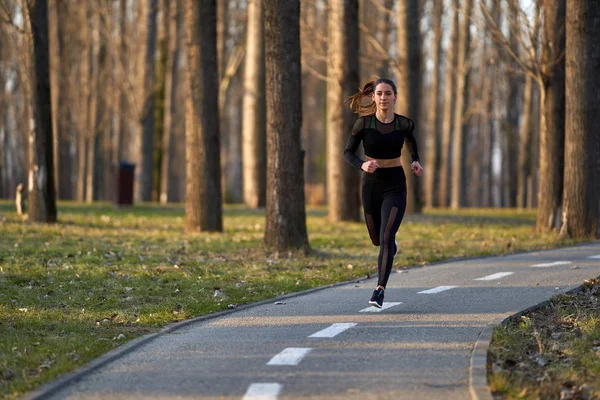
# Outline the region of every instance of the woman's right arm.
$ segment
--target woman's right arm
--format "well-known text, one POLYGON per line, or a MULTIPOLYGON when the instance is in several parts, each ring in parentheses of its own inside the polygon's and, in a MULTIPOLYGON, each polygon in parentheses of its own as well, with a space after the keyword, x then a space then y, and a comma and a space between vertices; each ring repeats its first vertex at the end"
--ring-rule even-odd
POLYGON ((360 169, 365 161, 356 156, 356 152, 363 138, 364 130, 364 117, 359 117, 355 123, 353 127, 352 131, 348 138, 346 146, 344 150, 344 157, 345 161, 356 168, 360 169))

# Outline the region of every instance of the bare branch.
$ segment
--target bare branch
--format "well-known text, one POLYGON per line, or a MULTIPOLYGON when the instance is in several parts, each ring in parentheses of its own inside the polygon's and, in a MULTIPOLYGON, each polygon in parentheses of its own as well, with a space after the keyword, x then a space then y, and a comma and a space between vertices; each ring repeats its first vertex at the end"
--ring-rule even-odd
POLYGON ((532 46, 524 42, 523 36, 530 36, 532 29, 527 16, 518 3, 518 0, 509 0, 507 5, 513 10, 508 14, 509 27, 512 37, 514 37, 520 46, 526 51, 532 46), (527 31, 523 34, 520 28, 523 23, 523 20, 527 31))
POLYGON ((302 62, 302 68, 304 69, 312 75, 324 82, 330 83, 333 84, 338 84, 340 83, 328 77, 328 76, 324 75, 315 69, 306 62, 302 62))
POLYGON ((533 65, 529 65, 519 57, 511 46, 508 40, 496 22, 485 2, 480 2, 480 8, 487 22, 487 29, 491 35, 493 40, 504 48, 504 49, 517 64, 536 81, 541 82, 540 66, 535 63, 535 60, 530 60, 533 65))
POLYGON ((26 34, 26 30, 17 25, 14 19, 14 14, 10 11, 8 6, 4 1, 0 1, 0 9, 1 13, 0 18, 0 23, 4 23, 8 25, 15 31, 21 34, 26 34))
POLYGON ((401 69, 397 62, 394 58, 390 57, 388 52, 370 32, 365 24, 360 24, 360 31, 366 34, 365 38, 373 47, 383 58, 387 62, 389 62, 390 67, 394 70, 394 74, 400 77, 401 73, 401 69))
POLYGON ((386 7, 382 0, 371 0, 371 2, 379 11, 392 17, 394 17, 396 16, 394 12, 386 7))
POLYGON ((112 21, 112 16, 110 15, 105 7, 97 7, 97 10, 100 14, 101 19, 107 24, 109 32, 105 37, 109 40, 110 46, 107 46, 117 62, 118 67, 124 79, 124 85, 119 86, 122 91, 124 90, 129 102, 132 107, 135 114, 135 120, 141 120, 141 107, 135 96, 135 88, 129 77, 129 75, 125 68, 123 58, 127 56, 118 51, 119 45, 113 35, 113 29, 109 22, 112 21))
POLYGON ((236 73, 245 55, 245 51, 242 45, 238 45, 233 48, 226 67, 225 71, 221 80, 219 84, 219 109, 223 110, 225 103, 226 95, 231 79, 236 73))

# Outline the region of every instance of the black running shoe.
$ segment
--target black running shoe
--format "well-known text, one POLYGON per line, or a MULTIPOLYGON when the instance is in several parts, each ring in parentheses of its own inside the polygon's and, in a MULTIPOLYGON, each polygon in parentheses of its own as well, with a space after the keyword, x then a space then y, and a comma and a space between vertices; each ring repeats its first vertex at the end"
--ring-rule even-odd
POLYGON ((378 308, 382 308, 384 296, 384 290, 382 289, 376 289, 373 293, 373 294, 369 302, 369 304, 374 306, 378 308))

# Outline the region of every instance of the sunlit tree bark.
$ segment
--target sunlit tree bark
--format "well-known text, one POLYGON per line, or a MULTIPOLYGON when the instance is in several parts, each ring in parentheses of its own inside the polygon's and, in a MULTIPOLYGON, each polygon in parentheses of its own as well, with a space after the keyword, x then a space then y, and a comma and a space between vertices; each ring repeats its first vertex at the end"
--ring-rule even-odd
POLYGON ((265 0, 265 27, 267 126, 267 152, 270 156, 267 161, 267 187, 266 220, 264 243, 268 250, 278 252, 289 250, 308 250, 308 241, 304 195, 303 158, 303 151, 300 143, 302 114, 301 101, 301 64, 299 20, 300 16, 300 1, 265 0))
POLYGON ((28 214, 30 222, 55 222, 57 218, 56 198, 53 163, 53 144, 51 100, 49 48, 48 9, 48 0, 35 0, 28 4, 30 31, 33 41, 33 59, 31 65, 33 66, 30 92, 34 102, 34 126, 30 132, 29 142, 30 146, 29 159, 28 198, 28 214))
POLYGON ((218 91, 216 35, 216 0, 208 0, 200 2, 193 0, 185 0, 187 57, 186 72, 188 91, 186 106, 186 171, 185 228, 186 232, 203 231, 223 231, 223 226, 220 167, 218 100, 215 95, 218 91))

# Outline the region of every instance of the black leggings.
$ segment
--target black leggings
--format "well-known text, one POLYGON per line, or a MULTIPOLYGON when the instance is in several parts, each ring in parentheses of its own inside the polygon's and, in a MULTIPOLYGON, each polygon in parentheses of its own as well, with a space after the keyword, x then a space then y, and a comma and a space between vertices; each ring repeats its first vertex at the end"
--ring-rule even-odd
POLYGON ((378 284, 385 288, 391 272, 395 248, 395 237, 403 218, 406 207, 406 178, 402 167, 393 167, 391 168, 379 168, 373 173, 364 173, 362 183, 362 198, 365 220, 372 243, 380 248, 378 260, 378 284))

